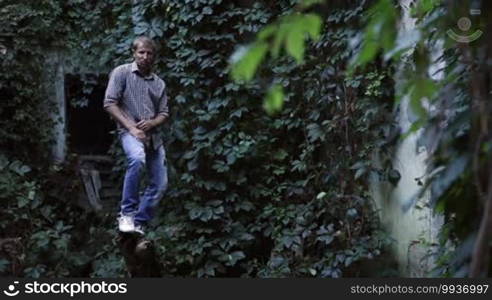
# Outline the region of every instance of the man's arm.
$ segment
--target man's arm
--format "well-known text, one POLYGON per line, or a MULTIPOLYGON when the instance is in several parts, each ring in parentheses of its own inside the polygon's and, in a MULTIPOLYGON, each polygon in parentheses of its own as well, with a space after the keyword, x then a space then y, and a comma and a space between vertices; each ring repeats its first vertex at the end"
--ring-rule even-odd
POLYGON ((137 123, 136 126, 139 129, 143 130, 144 132, 149 130, 164 123, 167 119, 167 116, 166 116, 159 114, 154 119, 148 120, 143 120, 137 123))
POLYGON ((123 96, 126 84, 125 80, 126 76, 125 70, 123 66, 119 66, 110 73, 108 85, 106 89, 103 105, 104 109, 111 115, 111 117, 128 130, 131 135, 140 140, 143 141, 147 138, 144 132, 136 127, 135 122, 131 119, 127 118, 118 105, 123 96))
POLYGON ((110 105, 106 107, 105 108, 106 111, 118 122, 129 131, 129 133, 138 139, 142 141, 143 141, 147 138, 145 133, 144 130, 140 129, 133 121, 125 117, 122 112, 120 108, 115 104, 114 105, 110 105))
POLYGON ((165 88, 165 84, 166 83, 162 82, 164 86, 163 88, 162 95, 160 100, 159 109, 156 117, 150 120, 143 120, 137 123, 137 128, 138 128, 144 131, 147 131, 164 123, 168 118, 169 114, 168 103, 167 94, 165 88))

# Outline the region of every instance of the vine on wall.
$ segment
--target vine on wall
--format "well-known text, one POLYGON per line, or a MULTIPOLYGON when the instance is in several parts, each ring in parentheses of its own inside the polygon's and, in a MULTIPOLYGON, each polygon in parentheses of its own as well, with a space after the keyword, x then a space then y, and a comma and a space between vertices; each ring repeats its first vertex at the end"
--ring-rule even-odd
MULTIPOLYGON (((359 31, 361 6, 337 2, 326 9, 324 28, 318 40, 306 48, 304 64, 299 65, 291 58, 281 57, 260 66, 259 78, 244 85, 231 81, 228 67, 229 57, 239 45, 251 42, 257 32, 277 16, 292 12, 296 1, 277 1, 274 6, 263 2, 209 0, 191 1, 140 1, 132 6, 126 1, 101 2, 70 0, 53 9, 56 22, 69 29, 63 44, 73 67, 90 64, 91 69, 105 72, 130 58, 129 46, 135 35, 148 34, 161 46, 155 72, 167 82, 172 114, 169 124, 164 128, 171 182, 169 191, 161 204, 154 229, 148 236, 154 240, 162 263, 169 275, 206 277, 217 276, 269 277, 317 276, 330 277, 363 275, 362 262, 378 257, 388 241, 381 231, 368 194, 365 176, 371 170, 370 153, 384 146, 392 127, 390 115, 392 91, 386 88, 391 82, 391 73, 373 64, 368 72, 346 77, 345 66, 352 53, 347 41, 359 31), (263 92, 271 83, 269 78, 275 78, 275 83, 285 88, 284 109, 274 115, 265 114, 262 105, 263 92)), ((23 201, 31 195, 11 190, 6 192, 9 218, 20 232, 6 231, 5 237, 24 236, 26 258, 19 263, 22 276, 125 276, 123 262, 115 242, 114 212, 101 217, 78 209, 67 195, 78 188, 75 180, 56 188, 49 185, 63 176, 75 179, 68 164, 61 169, 40 169, 42 175, 50 174, 46 180, 35 180, 32 188, 36 196, 23 207, 32 222, 27 224, 19 218, 20 206, 9 196, 15 194, 23 201), (110 242, 101 247, 97 240, 102 237, 110 242)), ((119 157, 115 172, 123 175, 123 160, 116 140, 110 152, 119 157)), ((5 256, 0 272, 10 274, 14 262, 5 256)), ((23 128, 34 139, 40 135, 39 126, 35 129, 23 128)), ((33 5, 25 8, 33 14, 47 8, 33 5)), ((13 24, 12 31, 23 27, 31 28, 29 24, 13 24)), ((7 145, 25 146, 17 140, 10 140, 7 145)), ((11 179, 16 169, 4 167, 11 179)), ((28 171, 18 180, 29 183, 28 171)), ((62 33, 53 31, 53 40, 58 41, 62 33)), ((12 63, 21 64, 21 57, 12 57, 12 63)), ((12 80, 22 88, 24 81, 12 80)), ((33 56, 41 61, 42 52, 33 56)), ((10 154, 5 153, 6 160, 12 161, 10 154)), ((30 159, 27 164, 37 165, 30 159)), ((4 94, 12 89, 2 89, 4 94)))

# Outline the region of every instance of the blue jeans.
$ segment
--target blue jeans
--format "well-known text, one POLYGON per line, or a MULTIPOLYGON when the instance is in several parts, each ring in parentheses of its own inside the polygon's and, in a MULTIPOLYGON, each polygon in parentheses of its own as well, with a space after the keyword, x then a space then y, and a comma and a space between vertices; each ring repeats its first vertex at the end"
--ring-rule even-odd
POLYGON ((162 146, 156 149, 145 147, 144 143, 128 133, 122 133, 121 138, 122 146, 127 158, 127 168, 124 180, 120 214, 130 216, 134 216, 134 221, 136 225, 144 225, 153 217, 153 213, 156 206, 167 188, 168 181, 164 147, 162 146), (145 166, 147 171, 149 182, 142 196, 139 195, 141 176, 145 166))

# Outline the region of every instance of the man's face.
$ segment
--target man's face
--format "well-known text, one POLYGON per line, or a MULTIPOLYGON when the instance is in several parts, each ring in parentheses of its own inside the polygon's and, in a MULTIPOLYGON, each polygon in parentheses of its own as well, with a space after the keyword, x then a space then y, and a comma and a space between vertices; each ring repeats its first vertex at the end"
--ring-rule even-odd
POLYGON ((133 55, 139 69, 146 71, 150 70, 154 62, 155 54, 154 49, 149 45, 144 44, 140 43, 140 45, 139 43, 136 50, 135 50, 133 55))

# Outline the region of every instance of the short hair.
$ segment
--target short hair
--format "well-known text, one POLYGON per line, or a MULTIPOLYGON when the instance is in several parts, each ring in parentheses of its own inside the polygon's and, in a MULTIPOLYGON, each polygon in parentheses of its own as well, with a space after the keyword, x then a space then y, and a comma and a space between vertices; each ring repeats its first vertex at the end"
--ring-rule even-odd
POLYGON ((132 51, 136 51, 139 45, 144 45, 151 46, 156 53, 157 51, 157 44, 150 38, 146 36, 140 36, 136 38, 135 38, 132 43, 132 48, 131 46, 132 51))

